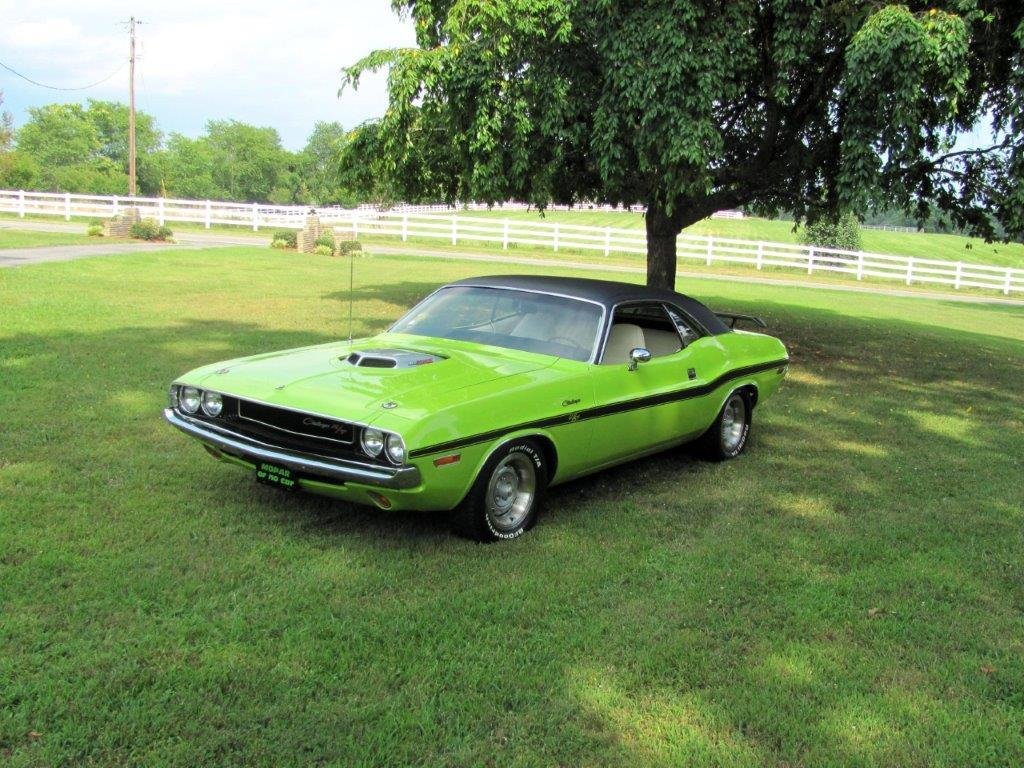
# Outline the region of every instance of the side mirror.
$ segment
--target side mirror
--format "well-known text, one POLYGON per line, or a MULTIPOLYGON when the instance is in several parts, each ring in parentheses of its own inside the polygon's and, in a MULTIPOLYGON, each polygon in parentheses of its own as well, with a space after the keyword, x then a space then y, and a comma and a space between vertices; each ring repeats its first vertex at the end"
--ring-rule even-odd
POLYGON ((628 371, 635 371, 637 368, 639 363, 645 363, 651 360, 652 356, 651 352, 647 348, 638 347, 632 349, 629 356, 630 360, 628 366, 628 371))

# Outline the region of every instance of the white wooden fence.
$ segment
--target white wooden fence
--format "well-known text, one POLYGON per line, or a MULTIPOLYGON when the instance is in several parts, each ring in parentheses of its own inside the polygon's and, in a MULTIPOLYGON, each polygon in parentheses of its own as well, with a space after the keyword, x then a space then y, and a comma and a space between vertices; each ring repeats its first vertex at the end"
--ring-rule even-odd
MULTIPOLYGON (((821 273, 899 281, 905 284, 997 290, 1006 295, 1024 292, 1024 269, 779 243, 683 234, 677 239, 679 262, 699 262, 709 267, 717 264, 798 270, 810 275, 821 273)), ((594 227, 560 222, 532 221, 504 218, 459 216, 446 206, 398 206, 385 211, 365 205, 357 209, 316 208, 322 222, 358 236, 392 236, 407 242, 409 238, 432 238, 456 245, 462 242, 500 243, 503 249, 520 245, 549 248, 556 252, 565 249, 592 251, 608 256, 614 253, 646 253, 645 232, 639 228, 594 227)), ((132 198, 0 190, 0 211, 26 215, 57 215, 69 220, 73 217, 107 217, 121 212, 129 205, 139 208, 143 216, 155 218, 159 223, 176 222, 241 225, 253 228, 300 228, 310 209, 305 207, 151 198, 132 198)), ((529 206, 513 203, 504 205, 504 210, 524 210, 529 206)), ((481 205, 471 205, 469 209, 488 209, 481 205)))

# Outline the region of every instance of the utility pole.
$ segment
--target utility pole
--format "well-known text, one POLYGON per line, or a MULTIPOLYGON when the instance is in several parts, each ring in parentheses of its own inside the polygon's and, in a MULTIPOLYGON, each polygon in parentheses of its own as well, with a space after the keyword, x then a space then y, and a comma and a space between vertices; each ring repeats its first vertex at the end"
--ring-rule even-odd
POLYGON ((130 44, 129 75, 130 84, 129 123, 129 197, 136 197, 136 120, 135 97, 135 64, 136 56, 135 52, 136 46, 135 32, 137 23, 134 16, 129 19, 130 44))

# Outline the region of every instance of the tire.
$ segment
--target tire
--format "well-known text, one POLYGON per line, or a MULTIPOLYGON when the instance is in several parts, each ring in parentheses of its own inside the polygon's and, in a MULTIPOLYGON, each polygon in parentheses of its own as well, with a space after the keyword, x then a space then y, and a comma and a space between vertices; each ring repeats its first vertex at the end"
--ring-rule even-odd
POLYGON ((698 441, 698 450, 703 457, 712 461, 722 461, 734 458, 740 454, 746 446, 752 421, 752 402, 750 396, 742 391, 734 391, 728 398, 713 423, 698 441))
POLYGON ((539 506, 548 481, 548 468, 544 452, 534 440, 518 439, 509 442, 497 449, 486 462, 465 498, 451 513, 452 527, 458 535, 480 542, 502 541, 519 537, 535 524, 539 506))

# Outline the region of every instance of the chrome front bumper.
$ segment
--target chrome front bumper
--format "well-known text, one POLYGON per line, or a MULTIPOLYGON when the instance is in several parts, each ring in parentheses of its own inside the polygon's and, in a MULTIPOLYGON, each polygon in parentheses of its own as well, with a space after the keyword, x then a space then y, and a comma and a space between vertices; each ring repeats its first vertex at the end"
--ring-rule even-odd
POLYGON ((343 484, 349 482, 375 487, 399 490, 413 488, 419 485, 421 480, 419 470, 413 466, 391 468, 365 463, 305 454, 280 449, 180 415, 170 408, 165 408, 164 415, 166 421, 183 432, 217 449, 253 462, 264 461, 286 467, 301 473, 309 473, 330 481, 343 484))

